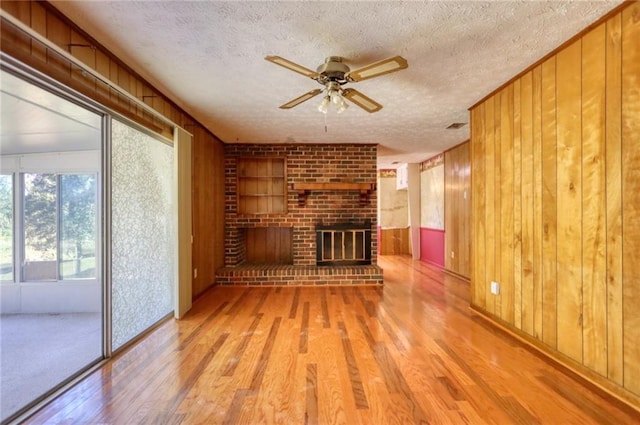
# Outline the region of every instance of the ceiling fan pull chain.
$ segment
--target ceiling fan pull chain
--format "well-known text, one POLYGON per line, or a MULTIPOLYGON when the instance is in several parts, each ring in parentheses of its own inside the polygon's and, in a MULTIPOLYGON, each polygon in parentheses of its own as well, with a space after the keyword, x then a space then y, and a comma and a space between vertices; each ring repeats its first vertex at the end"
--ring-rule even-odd
POLYGON ((324 115, 325 127, 324 125, 325 131, 326 134, 328 132, 327 127, 327 115, 329 114, 322 114, 324 115))

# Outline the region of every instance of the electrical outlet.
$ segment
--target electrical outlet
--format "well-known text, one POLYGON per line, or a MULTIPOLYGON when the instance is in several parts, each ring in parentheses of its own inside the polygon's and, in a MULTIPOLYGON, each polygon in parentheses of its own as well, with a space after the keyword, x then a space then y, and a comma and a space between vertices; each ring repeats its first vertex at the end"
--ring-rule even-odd
POLYGON ((491 284, 491 293, 497 295, 500 293, 499 283, 494 281, 492 281, 491 284))
POLYGON ((455 252, 453 251, 451 251, 451 258, 454 259, 455 257, 455 252))
POLYGON ((194 279, 197 278, 198 274, 198 272, 197 268, 194 268, 194 279))

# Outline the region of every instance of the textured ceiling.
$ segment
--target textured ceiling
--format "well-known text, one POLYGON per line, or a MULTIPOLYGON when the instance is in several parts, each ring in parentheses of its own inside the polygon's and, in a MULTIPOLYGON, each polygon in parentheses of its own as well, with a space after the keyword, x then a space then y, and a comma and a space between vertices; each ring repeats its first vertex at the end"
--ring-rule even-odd
POLYGON ((472 1, 381 2, 249 1, 94 1, 53 2, 55 6, 103 44, 225 142, 262 143, 379 143, 379 167, 387 168, 394 162, 418 162, 468 139, 469 125, 457 130, 445 130, 453 122, 469 122, 467 108, 590 24, 621 2, 615 1, 472 1), (317 82, 263 60, 266 55, 278 55, 314 70, 328 56, 342 56, 352 69, 395 55, 402 55, 410 65, 406 70, 349 85, 382 104, 384 109, 370 115, 354 105, 338 116, 333 110, 325 116, 317 111, 320 96, 289 110, 280 110, 278 106, 319 86, 317 82))

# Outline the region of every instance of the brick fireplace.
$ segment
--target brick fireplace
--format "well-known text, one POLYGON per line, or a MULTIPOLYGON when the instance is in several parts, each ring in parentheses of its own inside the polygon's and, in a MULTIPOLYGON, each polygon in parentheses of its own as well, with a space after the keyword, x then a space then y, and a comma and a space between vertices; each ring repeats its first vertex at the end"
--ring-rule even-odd
POLYGON ((377 266, 376 183, 376 146, 345 144, 328 145, 304 144, 252 145, 248 144, 226 144, 225 152, 225 266, 216 277, 217 284, 227 285, 257 285, 382 284, 382 270, 377 266), (264 211, 245 213, 240 198, 244 188, 239 186, 239 164, 242 158, 252 158, 258 161, 262 158, 284 158, 286 185, 285 189, 286 205, 283 211, 276 212, 264 211), (317 227, 341 226, 345 223, 357 223, 368 228, 369 250, 366 263, 349 261, 328 265, 317 265, 317 227), (272 235, 265 243, 256 235, 272 235), (279 252, 273 255, 258 253, 275 250, 279 252))

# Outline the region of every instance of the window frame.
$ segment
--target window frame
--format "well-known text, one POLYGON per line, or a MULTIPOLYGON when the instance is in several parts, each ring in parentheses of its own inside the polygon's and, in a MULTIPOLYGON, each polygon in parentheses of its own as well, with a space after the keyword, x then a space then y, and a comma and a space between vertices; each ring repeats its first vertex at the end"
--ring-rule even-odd
POLYGON ((11 238, 11 279, 2 279, 0 276, 0 284, 6 284, 15 283, 17 275, 16 258, 16 244, 17 240, 16 229, 16 199, 17 195, 16 184, 16 173, 11 171, 8 172, 3 170, 0 175, 5 176, 9 176, 11 179, 11 231, 12 229, 11 238))

